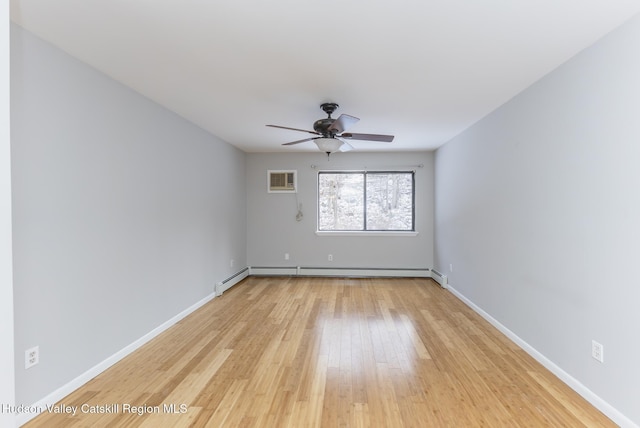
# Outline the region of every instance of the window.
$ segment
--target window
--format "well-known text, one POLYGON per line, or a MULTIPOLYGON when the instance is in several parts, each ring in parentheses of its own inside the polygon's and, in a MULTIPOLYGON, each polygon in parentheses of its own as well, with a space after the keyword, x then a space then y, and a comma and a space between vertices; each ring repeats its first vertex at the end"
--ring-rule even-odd
POLYGON ((318 231, 415 231, 414 213, 415 211, 414 172, 332 172, 318 172, 318 231))

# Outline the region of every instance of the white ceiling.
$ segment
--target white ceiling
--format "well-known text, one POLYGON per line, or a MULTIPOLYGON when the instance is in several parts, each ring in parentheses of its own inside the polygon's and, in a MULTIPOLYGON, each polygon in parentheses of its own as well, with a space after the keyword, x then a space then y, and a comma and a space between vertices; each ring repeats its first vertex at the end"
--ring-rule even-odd
POLYGON ((264 127, 267 123, 311 130, 313 121, 327 116, 318 108, 322 102, 331 101, 341 104, 333 118, 344 112, 362 119, 349 132, 395 134, 394 143, 351 142, 358 150, 429 150, 438 147, 589 45, 640 11, 639 0, 317 0, 11 0, 11 20, 56 46, 232 144, 248 152, 318 150, 312 142, 285 147, 280 143, 306 138, 309 134, 264 127))

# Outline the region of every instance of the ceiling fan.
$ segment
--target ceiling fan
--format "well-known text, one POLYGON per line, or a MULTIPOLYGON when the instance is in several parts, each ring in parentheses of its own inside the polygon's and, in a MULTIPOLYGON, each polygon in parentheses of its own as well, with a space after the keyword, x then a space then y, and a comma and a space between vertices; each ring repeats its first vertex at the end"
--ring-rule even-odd
POLYGON ((340 106, 335 103, 323 103, 320 107, 329 117, 321 119, 314 122, 313 127, 314 131, 300 129, 275 125, 267 125, 265 126, 304 132, 318 136, 303 139, 283 144, 284 145, 293 145, 309 141, 314 141, 318 148, 329 156, 332 153, 339 151, 345 152, 353 149, 353 146, 342 140, 361 140, 381 142, 392 142, 395 137, 391 135, 348 133, 343 132, 348 128, 356 123, 361 119, 346 114, 342 114, 336 119, 331 117, 332 113, 340 106))

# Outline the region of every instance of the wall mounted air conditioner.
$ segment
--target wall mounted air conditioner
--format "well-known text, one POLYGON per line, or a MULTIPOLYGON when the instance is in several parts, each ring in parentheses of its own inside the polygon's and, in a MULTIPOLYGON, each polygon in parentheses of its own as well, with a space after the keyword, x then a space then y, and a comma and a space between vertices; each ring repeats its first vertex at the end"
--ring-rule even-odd
POLYGON ((267 170, 267 185, 269 193, 295 193, 297 190, 297 170, 267 170))

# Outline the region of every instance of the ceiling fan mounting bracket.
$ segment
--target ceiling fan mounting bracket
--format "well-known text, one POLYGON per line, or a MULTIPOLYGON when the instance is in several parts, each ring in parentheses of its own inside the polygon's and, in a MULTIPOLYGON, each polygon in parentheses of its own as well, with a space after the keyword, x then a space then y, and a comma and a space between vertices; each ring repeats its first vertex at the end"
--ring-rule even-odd
POLYGON ((331 118, 331 114, 340 106, 336 103, 324 103, 320 106, 323 111, 328 114, 329 118, 331 118))

